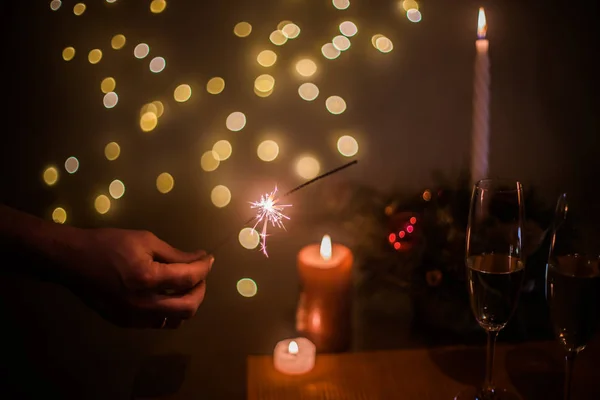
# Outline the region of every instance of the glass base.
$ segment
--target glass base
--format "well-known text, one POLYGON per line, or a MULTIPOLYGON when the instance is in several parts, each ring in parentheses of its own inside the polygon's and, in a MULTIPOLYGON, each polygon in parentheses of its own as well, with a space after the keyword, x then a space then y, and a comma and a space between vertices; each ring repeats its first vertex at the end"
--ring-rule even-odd
POLYGON ((470 388, 462 391, 454 397, 454 400, 522 400, 516 393, 510 392, 505 389, 500 388, 496 388, 492 390, 487 390, 485 391, 481 389, 470 388))

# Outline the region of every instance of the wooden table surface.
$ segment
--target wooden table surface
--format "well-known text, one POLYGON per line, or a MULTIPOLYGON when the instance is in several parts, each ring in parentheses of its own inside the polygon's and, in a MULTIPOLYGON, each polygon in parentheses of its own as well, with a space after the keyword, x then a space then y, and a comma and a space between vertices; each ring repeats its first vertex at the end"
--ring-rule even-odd
MULTIPOLYGON (((247 387, 249 400, 384 400, 404 399, 408 400, 451 399, 462 389, 480 385, 483 379, 485 360, 484 348, 464 347, 407 350, 329 355, 318 355, 314 370, 304 376, 286 376, 274 370, 271 356, 252 356, 248 357, 247 387)), ((497 385, 512 390, 525 400, 534 399, 562 399, 563 370, 563 354, 555 341, 514 345, 499 344, 496 352, 495 375, 497 385)), ((573 400, 600 399, 600 351, 582 351, 577 361, 573 386, 573 400)))

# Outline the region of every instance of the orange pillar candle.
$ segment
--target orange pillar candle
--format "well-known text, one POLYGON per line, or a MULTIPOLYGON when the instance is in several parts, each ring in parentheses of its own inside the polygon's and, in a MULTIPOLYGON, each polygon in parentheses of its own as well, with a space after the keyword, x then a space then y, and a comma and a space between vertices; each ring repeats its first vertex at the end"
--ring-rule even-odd
POLYGON ((299 253, 297 259, 299 275, 302 287, 297 315, 297 330, 312 341, 319 352, 337 352, 347 350, 351 341, 352 268, 353 262, 353 254, 349 248, 340 244, 332 244, 329 236, 325 235, 320 245, 315 244, 304 247, 299 253))

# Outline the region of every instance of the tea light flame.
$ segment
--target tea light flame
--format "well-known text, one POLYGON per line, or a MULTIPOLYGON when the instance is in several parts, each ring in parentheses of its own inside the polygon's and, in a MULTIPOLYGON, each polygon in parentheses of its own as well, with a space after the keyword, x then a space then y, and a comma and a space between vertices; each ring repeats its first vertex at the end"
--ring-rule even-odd
POLYGON ((487 25, 485 13, 483 7, 481 7, 480 9, 479 7, 478 24, 477 35, 479 39, 485 39, 486 37, 487 29, 487 25))
POLYGON ((320 250, 320 254, 322 258, 326 261, 331 259, 332 255, 332 246, 331 237, 328 235, 324 235, 324 236, 321 243, 320 250))
POLYGON ((289 344, 288 347, 288 352, 293 355, 297 355, 299 351, 299 350, 297 342, 292 340, 289 344))

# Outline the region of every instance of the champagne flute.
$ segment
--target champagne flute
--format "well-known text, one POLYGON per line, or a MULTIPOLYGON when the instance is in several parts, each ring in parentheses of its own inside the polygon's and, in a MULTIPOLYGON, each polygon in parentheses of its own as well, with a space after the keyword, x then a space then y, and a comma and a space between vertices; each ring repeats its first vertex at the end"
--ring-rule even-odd
POLYGON ((564 400, 570 400, 571 384, 575 359, 578 353, 584 349, 594 333, 600 307, 600 282, 598 229, 594 229, 593 221, 576 214, 578 208, 573 206, 565 193, 558 198, 550 252, 546 272, 546 296, 557 339, 567 352, 566 361, 564 391, 564 400))
POLYGON ((504 328, 515 311, 524 277, 524 262, 522 254, 522 240, 524 213, 522 185, 517 181, 483 180, 474 185, 472 194, 466 240, 466 259, 470 300, 472 310, 479 324, 488 334, 485 382, 481 388, 463 391, 456 396, 455 400, 494 400, 519 399, 516 395, 504 389, 495 387, 493 380, 493 373, 495 344, 499 331, 504 328))

